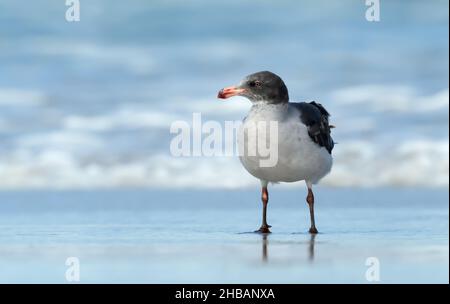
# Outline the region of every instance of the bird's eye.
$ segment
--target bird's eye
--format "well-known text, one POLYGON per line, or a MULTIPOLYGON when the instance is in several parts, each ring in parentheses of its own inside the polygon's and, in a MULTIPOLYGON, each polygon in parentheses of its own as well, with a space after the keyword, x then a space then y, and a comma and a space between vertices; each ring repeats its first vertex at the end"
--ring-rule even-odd
POLYGON ((261 82, 259 81, 251 81, 250 83, 249 81, 249 86, 252 87, 259 87, 261 86, 261 82))

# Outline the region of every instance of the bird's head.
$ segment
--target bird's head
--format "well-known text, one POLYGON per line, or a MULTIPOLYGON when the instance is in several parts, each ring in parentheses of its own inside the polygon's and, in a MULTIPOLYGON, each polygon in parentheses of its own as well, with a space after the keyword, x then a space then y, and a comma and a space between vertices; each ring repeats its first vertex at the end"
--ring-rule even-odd
POLYGON ((219 91, 218 98, 225 99, 234 96, 242 96, 247 98, 253 102, 264 102, 274 104, 289 102, 288 90, 282 79, 277 75, 268 71, 262 71, 247 76, 236 86, 226 87, 219 91))

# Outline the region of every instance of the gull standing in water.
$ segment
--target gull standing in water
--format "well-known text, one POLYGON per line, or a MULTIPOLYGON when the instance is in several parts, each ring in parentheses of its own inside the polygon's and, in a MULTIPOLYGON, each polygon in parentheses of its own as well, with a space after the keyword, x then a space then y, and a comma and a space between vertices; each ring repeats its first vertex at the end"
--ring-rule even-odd
POLYGON ((267 141, 267 136, 261 137, 261 132, 249 133, 247 129, 261 122, 268 123, 277 122, 277 134, 278 155, 276 164, 272 166, 260 166, 262 157, 251 155, 245 153, 240 156, 241 163, 249 173, 261 181, 263 210, 262 225, 257 231, 263 233, 270 233, 266 218, 267 208, 269 197, 267 188, 269 183, 305 181, 308 189, 306 200, 309 207, 311 224, 309 232, 313 234, 318 233, 315 223, 314 214, 314 195, 311 187, 331 171, 332 163, 332 157, 331 153, 334 146, 334 142, 330 135, 329 114, 323 106, 315 102, 308 103, 304 102, 296 103, 290 102, 287 88, 282 79, 274 73, 267 71, 263 71, 246 76, 237 86, 227 87, 219 91, 218 98, 224 99, 234 96, 244 96, 252 102, 252 106, 247 116, 244 120, 241 130, 245 134, 238 143, 240 151, 247 151, 246 148, 260 141, 267 141))

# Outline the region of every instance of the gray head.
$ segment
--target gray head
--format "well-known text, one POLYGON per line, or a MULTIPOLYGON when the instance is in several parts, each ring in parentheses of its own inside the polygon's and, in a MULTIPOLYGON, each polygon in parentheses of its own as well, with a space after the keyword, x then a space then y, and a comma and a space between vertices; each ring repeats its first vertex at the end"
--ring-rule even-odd
POLYGON ((243 96, 254 102, 261 101, 274 104, 289 102, 288 90, 282 79, 274 73, 267 71, 261 71, 247 76, 241 81, 239 85, 225 88, 219 91, 218 97, 223 99, 235 96, 243 96))

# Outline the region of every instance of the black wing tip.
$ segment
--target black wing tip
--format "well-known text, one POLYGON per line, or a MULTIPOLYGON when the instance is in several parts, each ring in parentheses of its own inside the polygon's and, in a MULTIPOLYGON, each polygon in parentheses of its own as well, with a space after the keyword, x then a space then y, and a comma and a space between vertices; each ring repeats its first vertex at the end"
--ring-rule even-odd
POLYGON ((322 106, 323 105, 315 101, 312 101, 308 103, 316 107, 317 108, 318 108, 322 115, 326 115, 327 117, 331 116, 327 110, 322 106))
POLYGON ((313 141, 327 150, 329 154, 331 154, 335 144, 331 136, 331 129, 335 127, 329 124, 328 119, 330 116, 329 112, 319 103, 312 101, 306 104, 309 104, 319 111, 320 115, 320 121, 314 121, 314 124, 308 125, 309 129, 309 134, 313 141))

